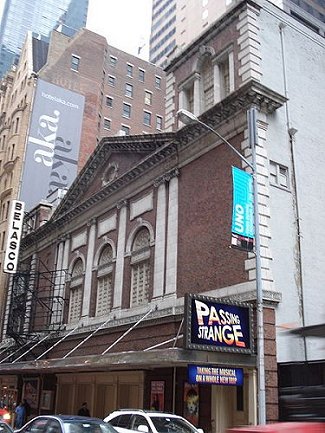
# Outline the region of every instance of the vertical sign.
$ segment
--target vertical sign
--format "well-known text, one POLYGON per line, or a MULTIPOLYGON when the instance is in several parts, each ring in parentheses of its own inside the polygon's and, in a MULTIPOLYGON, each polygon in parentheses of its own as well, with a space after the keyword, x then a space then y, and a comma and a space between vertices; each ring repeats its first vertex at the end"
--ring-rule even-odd
POLYGON ((24 214, 24 202, 13 200, 12 202, 9 220, 8 229, 7 245, 6 245, 4 265, 3 271, 7 273, 14 273, 16 272, 19 253, 19 248, 22 231, 23 222, 24 214))
POLYGON ((254 224, 253 179, 251 174, 239 169, 236 167, 232 167, 233 187, 233 202, 232 225, 232 237, 231 246, 248 251, 253 251, 255 233, 254 224))
POLYGON ((76 177, 84 106, 84 96, 38 79, 30 125, 29 134, 27 138, 25 160, 20 197, 25 203, 27 212, 58 189, 64 189, 69 187, 76 177))
POLYGON ((151 381, 151 402, 150 406, 151 410, 160 411, 164 411, 164 400, 165 386, 165 382, 163 381, 151 381))

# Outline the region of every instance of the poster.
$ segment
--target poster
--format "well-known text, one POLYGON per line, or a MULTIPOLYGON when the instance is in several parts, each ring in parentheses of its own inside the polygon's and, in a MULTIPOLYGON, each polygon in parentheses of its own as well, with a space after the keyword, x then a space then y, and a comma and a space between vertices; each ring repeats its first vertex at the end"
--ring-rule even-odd
POLYGON ((25 378, 27 379, 24 379, 23 388, 23 401, 25 398, 32 409, 37 409, 38 407, 38 401, 39 385, 39 381, 37 378, 33 378, 29 379, 25 378))
POLYGON ((150 408, 151 410, 164 411, 164 394, 165 382, 163 381, 151 381, 151 385, 150 404, 150 408))
POLYGON ((193 425, 197 427, 199 422, 199 390, 198 385, 193 385, 185 382, 184 387, 184 407, 183 414, 184 418, 191 422, 193 425))

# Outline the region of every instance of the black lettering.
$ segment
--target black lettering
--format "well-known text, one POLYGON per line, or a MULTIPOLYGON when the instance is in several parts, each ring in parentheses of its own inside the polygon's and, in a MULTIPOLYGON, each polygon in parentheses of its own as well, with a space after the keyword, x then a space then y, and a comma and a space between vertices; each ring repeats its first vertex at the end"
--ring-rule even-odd
POLYGON ((16 249, 17 247, 17 242, 15 241, 11 241, 10 244, 10 248, 12 249, 16 249))

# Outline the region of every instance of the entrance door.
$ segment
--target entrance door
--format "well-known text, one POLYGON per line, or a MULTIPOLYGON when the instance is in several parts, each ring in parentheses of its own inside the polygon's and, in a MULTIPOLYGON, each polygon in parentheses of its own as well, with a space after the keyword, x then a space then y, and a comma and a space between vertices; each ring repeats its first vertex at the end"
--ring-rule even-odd
POLYGON ((245 387, 225 386, 220 386, 214 385, 212 388, 212 397, 211 401, 212 433, 223 433, 228 428, 248 424, 248 401, 245 397, 245 387))
POLYGON ((94 409, 94 416, 102 419, 109 415, 115 408, 116 394, 116 386, 112 384, 99 384, 96 388, 95 402, 94 409))
POLYGON ((121 382, 118 386, 118 403, 117 407, 120 408, 142 408, 142 404, 143 404, 142 400, 139 399, 140 395, 139 390, 139 386, 136 384, 121 384, 121 382))

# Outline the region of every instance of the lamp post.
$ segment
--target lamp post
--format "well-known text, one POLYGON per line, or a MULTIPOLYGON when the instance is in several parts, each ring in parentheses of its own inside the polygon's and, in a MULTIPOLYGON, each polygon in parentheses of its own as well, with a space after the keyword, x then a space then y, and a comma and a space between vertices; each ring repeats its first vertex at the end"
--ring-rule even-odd
POLYGON ((259 224, 258 201, 257 179, 256 158, 256 145, 257 141, 256 124, 256 109, 251 107, 248 111, 248 121, 249 141, 252 152, 252 162, 249 161, 221 135, 211 127, 197 118, 194 114, 184 109, 180 109, 177 113, 177 117, 185 124, 198 123, 215 135, 224 143, 246 164, 251 168, 253 176, 253 191, 254 213, 255 239, 256 275, 256 305, 257 335, 257 363, 258 385, 258 424, 266 424, 266 410, 265 387, 265 374, 264 351, 264 335, 263 312, 263 294, 261 268, 261 250, 259 224))

